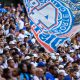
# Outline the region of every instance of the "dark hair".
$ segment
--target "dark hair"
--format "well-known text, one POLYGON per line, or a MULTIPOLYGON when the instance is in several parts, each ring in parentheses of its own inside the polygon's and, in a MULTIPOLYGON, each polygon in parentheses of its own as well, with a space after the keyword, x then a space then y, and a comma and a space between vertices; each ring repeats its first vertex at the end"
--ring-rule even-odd
POLYGON ((27 67, 28 73, 31 74, 31 72, 32 64, 28 64, 27 67))
POLYGON ((8 35, 10 36, 6 37, 6 40, 9 45, 9 42, 13 40, 13 35, 8 35))
POLYGON ((15 55, 19 55, 19 52, 15 51, 17 52, 13 52, 12 54, 13 58, 15 55))
POLYGON ((37 60, 38 63, 40 59, 44 60, 43 59, 42 57, 39 57, 37 60))
POLYGON ((8 65, 9 64, 11 60, 14 60, 12 59, 8 59, 10 60, 7 60, 8 65))
POLYGON ((43 52, 44 54, 45 50, 43 47, 42 47, 39 47, 39 52, 43 52))
POLYGON ((5 68, 4 70, 3 68, 3 75, 2 75, 6 80, 7 78, 7 80, 11 78, 8 74, 9 72, 10 74, 9 70, 10 72, 9 68, 5 68))
POLYGON ((18 52, 18 49, 17 48, 13 48, 11 49, 10 48, 10 52, 12 50, 15 50, 15 52, 18 52))
POLYGON ((26 46, 25 42, 24 44, 22 44, 21 43, 20 48, 23 46, 27 47, 26 46))
POLYGON ((72 62, 67 62, 65 66, 64 65, 64 69, 65 67, 66 69, 69 64, 70 63, 72 62))
POLYGON ((63 56, 62 57, 62 58, 66 58, 68 56, 65 55, 63 56))
POLYGON ((4 70, 3 68, 3 73, 7 73, 6 74, 9 72, 9 68, 5 68, 4 70))
POLYGON ((23 30, 21 29, 19 30, 20 34, 23 30))
POLYGON ((5 24, 5 28, 7 26, 9 26, 9 24, 5 24))
POLYGON ((71 68, 70 71, 70 73, 72 73, 76 71, 74 68, 71 68))
POLYGON ((18 72, 19 74, 23 72, 24 74, 23 69, 23 65, 26 64, 25 61, 22 61, 18 66, 18 72))
POLYGON ((54 68, 55 70, 54 65, 52 65, 49 67, 49 71, 50 69, 54 70, 54 68))
POLYGON ((3 54, 4 54, 8 51, 10 50, 8 49, 3 49, 3 54))
POLYGON ((0 35, 0 38, 4 37, 2 36, 4 35, 0 35))

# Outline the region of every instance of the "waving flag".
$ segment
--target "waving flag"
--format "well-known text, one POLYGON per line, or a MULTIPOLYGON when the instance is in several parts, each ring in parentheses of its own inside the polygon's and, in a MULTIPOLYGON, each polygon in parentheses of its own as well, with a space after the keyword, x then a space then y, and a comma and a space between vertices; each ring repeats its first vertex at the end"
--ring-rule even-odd
MULTIPOLYGON (((76 28, 77 28, 75 32, 73 33, 71 32, 75 30, 75 27, 74 25, 73 27, 75 15, 73 13, 72 6, 71 9, 69 4, 68 6, 69 1, 72 5, 73 3, 69 0, 24 0, 24 4, 28 13, 28 15, 30 22, 31 28, 34 35, 37 40, 48 52, 52 52, 57 49, 58 45, 62 44, 67 40, 74 34, 79 30, 79 26, 77 27, 76 28)), ((75 6, 76 5, 73 5, 75 9, 76 9, 75 6)))

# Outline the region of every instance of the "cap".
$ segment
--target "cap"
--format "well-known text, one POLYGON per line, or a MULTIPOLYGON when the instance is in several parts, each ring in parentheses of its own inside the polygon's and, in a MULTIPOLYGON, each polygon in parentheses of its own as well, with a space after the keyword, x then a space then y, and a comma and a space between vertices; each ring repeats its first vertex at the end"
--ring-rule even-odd
POLYGON ((59 53, 54 54, 57 55, 59 56, 59 53))
POLYGON ((37 66, 38 67, 45 67, 47 65, 43 62, 39 62, 37 66))
POLYGON ((54 60, 56 60, 56 56, 49 56, 54 60))
POLYGON ((55 56, 55 53, 50 53, 50 56, 55 56))
POLYGON ((64 74, 65 77, 67 74, 65 71, 66 70, 59 70, 58 72, 59 74, 62 73, 64 74))
POLYGON ((28 38, 29 36, 28 35, 24 35, 24 38, 28 38))
POLYGON ((74 49, 79 49, 79 46, 78 45, 74 45, 74 49))
POLYGON ((27 60, 32 58, 30 56, 26 56, 24 59, 27 60))
POLYGON ((63 70, 64 66, 63 65, 59 65, 59 69, 62 68, 63 70))
POLYGON ((33 57, 38 57, 38 55, 37 54, 33 54, 33 57))
POLYGON ((7 45, 7 47, 6 45, 4 49, 9 49, 11 48, 7 45))
POLYGON ((71 53, 75 52, 73 51, 75 50, 70 50, 71 53))
POLYGON ((30 40, 32 41, 31 42, 34 44, 36 41, 34 38, 30 40))
POLYGON ((15 42, 14 41, 10 41, 9 44, 15 44, 15 42))

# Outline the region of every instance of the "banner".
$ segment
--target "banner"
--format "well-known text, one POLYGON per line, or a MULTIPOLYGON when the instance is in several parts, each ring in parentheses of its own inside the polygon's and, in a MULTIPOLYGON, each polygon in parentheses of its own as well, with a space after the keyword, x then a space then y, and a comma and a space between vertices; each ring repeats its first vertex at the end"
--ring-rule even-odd
POLYGON ((71 36, 79 31, 80 26, 76 27, 73 25, 78 24, 78 20, 76 23, 75 19, 76 21, 76 16, 74 16, 78 13, 74 11, 78 11, 79 10, 78 6, 79 8, 79 4, 77 7, 75 4, 76 3, 80 4, 79 3, 78 1, 76 2, 72 0, 24 0, 24 4, 28 13, 28 16, 30 21, 31 29, 34 35, 37 40, 48 52, 52 52, 56 51, 56 50, 58 46, 58 45, 62 44, 70 38, 71 36), (75 24, 74 22, 75 20, 75 24), (74 30, 74 34, 73 32, 74 30))

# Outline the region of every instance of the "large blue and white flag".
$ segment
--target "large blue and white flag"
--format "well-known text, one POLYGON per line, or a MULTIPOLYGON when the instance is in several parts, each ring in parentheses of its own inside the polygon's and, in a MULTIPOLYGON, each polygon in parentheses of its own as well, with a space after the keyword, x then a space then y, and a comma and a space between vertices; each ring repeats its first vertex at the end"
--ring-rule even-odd
POLYGON ((78 5, 76 8, 74 4, 75 2, 74 3, 70 0, 24 0, 24 4, 28 13, 28 17, 29 17, 31 28, 34 35, 37 40, 48 52, 52 52, 57 49, 58 45, 62 44, 67 40, 74 34, 78 31, 80 27, 80 26, 79 26, 75 28, 75 26, 73 26, 74 22, 75 14, 73 13, 76 9, 77 10, 78 5), (74 30, 74 33, 73 32, 74 30))

